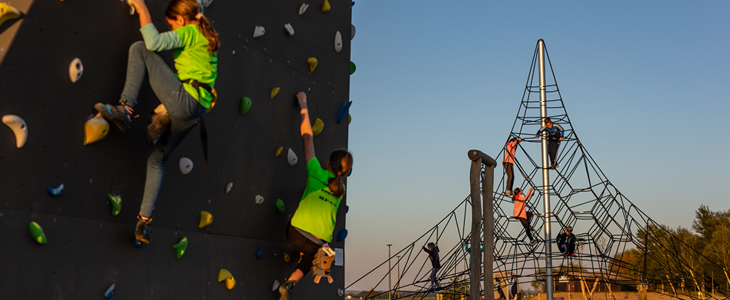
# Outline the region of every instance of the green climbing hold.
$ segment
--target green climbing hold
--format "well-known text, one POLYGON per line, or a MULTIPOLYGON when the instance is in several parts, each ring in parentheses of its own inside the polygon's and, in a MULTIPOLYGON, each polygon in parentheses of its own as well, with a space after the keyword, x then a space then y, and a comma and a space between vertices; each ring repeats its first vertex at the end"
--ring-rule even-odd
POLYGON ((30 223, 29 227, 32 238, 40 244, 46 244, 47 240, 43 230, 39 224, 35 222, 30 222, 30 223))
POLYGON ((350 75, 351 75, 355 72, 356 68, 356 66, 351 60, 350 65, 350 75))
POLYGON ((243 115, 247 113, 249 110, 252 104, 252 100, 251 99, 247 97, 243 97, 241 101, 240 113, 243 115))
POLYGON ((120 195, 116 195, 108 194, 108 200, 111 202, 112 206, 112 215, 114 216, 118 215, 121 210, 122 200, 121 196, 120 195))
POLYGON ((285 205, 283 201, 281 199, 277 199, 276 203, 276 207, 280 215, 283 215, 285 212, 285 205))
POLYGON ((188 244, 188 240, 187 237, 183 237, 177 244, 173 245, 173 247, 172 248, 176 250, 176 253, 177 259, 180 259, 183 255, 184 254, 188 244))

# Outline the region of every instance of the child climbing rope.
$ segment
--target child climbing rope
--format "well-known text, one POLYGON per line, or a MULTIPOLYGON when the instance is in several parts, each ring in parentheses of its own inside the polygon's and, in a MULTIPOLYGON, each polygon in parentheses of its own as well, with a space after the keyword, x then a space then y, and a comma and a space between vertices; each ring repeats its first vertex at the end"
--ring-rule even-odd
POLYGON ((300 107, 301 121, 300 129, 303 142, 304 155, 308 175, 307 182, 301 201, 291 220, 288 230, 288 241, 293 249, 302 253, 300 261, 294 271, 279 288, 280 300, 288 300, 292 289, 310 270, 319 266, 313 264, 316 255, 323 250, 323 246, 332 241, 333 233, 336 223, 337 210, 345 192, 344 177, 348 176, 353 164, 353 156, 346 150, 336 150, 331 153, 323 169, 315 154, 313 142, 313 133, 309 117, 306 93, 300 92, 296 95, 300 107))
POLYGON ((506 186, 506 190, 505 195, 509 197, 511 193, 514 181, 514 174, 513 167, 515 159, 515 151, 518 143, 523 140, 519 137, 514 137, 507 143, 504 157, 503 162, 503 167, 506 173, 507 177, 506 186))
POLYGON ((162 186, 165 165, 172 152, 199 122, 203 123, 202 116, 215 100, 213 88, 217 75, 217 54, 219 46, 218 36, 213 27, 203 13, 202 4, 195 0, 171 0, 165 12, 165 18, 172 30, 160 34, 154 25, 144 0, 129 0, 130 5, 134 6, 139 16, 140 28, 144 41, 135 42, 130 46, 125 86, 121 95, 120 105, 111 105, 98 103, 94 106, 107 119, 115 124, 124 132, 129 128, 133 120, 134 108, 138 103, 138 96, 146 74, 149 76, 149 82, 157 97, 166 109, 170 120, 168 133, 159 139, 148 156, 145 187, 135 232, 136 242, 150 243, 150 224, 162 186), (172 50, 177 72, 172 70, 156 52, 172 50))
POLYGON ((533 215, 532 212, 527 211, 526 202, 532 197, 533 193, 533 188, 530 188, 527 195, 522 195, 522 191, 519 187, 514 189, 513 202, 514 204, 513 217, 517 218, 523 226, 526 232, 527 237, 530 239, 530 245, 534 245, 538 242, 533 237, 531 232, 535 230, 530 226, 531 219, 533 215))
POLYGON ((573 229, 571 226, 566 226, 564 230, 559 233, 556 239, 556 242, 562 254, 566 257, 571 256, 575 257, 575 241, 581 241, 581 239, 576 238, 576 236, 572 233, 573 229))
POLYGON ((441 267, 439 257, 439 248, 432 241, 426 245, 429 248, 423 247, 423 251, 427 252, 429 254, 429 258, 432 264, 432 270, 430 278, 431 284, 431 289, 436 289, 440 287, 440 286, 436 278, 436 274, 441 267))
POLYGON ((550 169, 554 169, 558 167, 557 160, 557 153, 560 143, 563 139, 564 129, 558 124, 554 124, 549 117, 545 119, 545 124, 536 134, 535 138, 537 139, 543 131, 547 132, 548 144, 548 153, 550 161, 550 169))

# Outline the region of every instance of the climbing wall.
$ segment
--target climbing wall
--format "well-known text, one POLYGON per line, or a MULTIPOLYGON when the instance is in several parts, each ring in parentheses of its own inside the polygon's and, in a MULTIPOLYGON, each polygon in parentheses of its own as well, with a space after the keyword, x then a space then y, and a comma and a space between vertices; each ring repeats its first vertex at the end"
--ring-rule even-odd
MULTIPOLYGON (((299 129, 300 117, 293 97, 297 91, 307 91, 312 122, 319 117, 325 126, 314 142, 317 156, 322 163, 333 149, 347 148, 348 120, 336 122, 341 103, 349 100, 351 17, 351 1, 330 0, 331 11, 321 12, 322 1, 308 2, 309 8, 300 16, 301 1, 245 1, 215 0, 204 11, 220 34, 219 71, 216 87, 219 96, 217 105, 205 119, 209 142, 209 176, 205 176, 199 129, 195 128, 171 156, 166 169, 164 184, 152 226, 152 243, 139 249, 133 245, 133 230, 142 197, 148 151, 144 131, 152 110, 159 102, 146 82, 136 111, 140 116, 125 134, 112 125, 106 138, 84 146, 84 125, 96 102, 116 103, 123 88, 129 45, 140 38, 138 16, 129 16, 129 7, 121 1, 39 0, 5 0, 23 14, 0 25, 0 115, 17 115, 27 124, 27 142, 19 149, 12 129, 0 124, 0 256, 2 260, 0 290, 6 299, 100 299, 110 285, 115 284, 114 299, 278 299, 279 293, 271 291, 273 282, 291 274, 300 256, 288 246, 285 231, 306 184, 306 172, 299 129), (29 233, 29 223, 38 222, 47 237, 47 244, 38 244, 29 233), (76 57, 83 63, 83 75, 75 83, 70 80, 69 66, 76 57), (231 291, 217 280, 221 268, 229 270, 237 282, 231 291), (121 212, 113 217, 108 193, 122 196, 121 212), (184 176, 177 166, 182 156, 193 160, 193 170, 184 176), (186 236, 190 243, 180 260, 172 246, 186 236), (212 213, 212 225, 199 229, 200 211, 212 213), (63 183, 65 190, 60 196, 51 196, 46 189, 63 183), (299 162, 291 167, 286 159, 289 148, 299 157, 299 162), (342 33, 342 51, 335 52, 335 32, 342 33), (251 99, 251 109, 241 115, 242 97, 251 99), (312 73, 306 60, 314 56, 319 63, 312 73), (263 36, 252 38, 256 25, 266 28, 263 36), (286 205, 281 215, 275 204, 278 198, 286 205), (284 24, 290 24, 295 34, 290 36, 284 24), (280 88, 277 96, 270 97, 273 88, 280 88), (257 205, 257 194, 265 200, 257 205), (280 146, 283 154, 274 156, 280 146)), ((333 283, 314 284, 309 275, 292 291, 295 299, 338 299, 338 289, 344 289, 344 266, 332 267, 333 283)), ((158 30, 168 30, 163 16, 168 0, 146 1, 158 30)), ((345 227, 346 197, 340 206, 335 236, 345 227)), ((171 52, 160 54, 172 66, 171 52)), ((332 247, 344 249, 344 242, 333 242, 332 247)))

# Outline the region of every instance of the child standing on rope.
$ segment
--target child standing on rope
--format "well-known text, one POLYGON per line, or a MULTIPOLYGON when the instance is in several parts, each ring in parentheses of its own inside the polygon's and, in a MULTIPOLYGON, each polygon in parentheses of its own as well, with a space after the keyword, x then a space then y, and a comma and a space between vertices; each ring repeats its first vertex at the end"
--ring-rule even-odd
POLYGON ((291 290, 313 266, 313 262, 318 251, 327 243, 332 241, 338 207, 345 193, 345 186, 343 180, 351 170, 353 162, 352 154, 345 150, 336 150, 331 153, 323 169, 315 154, 313 142, 313 133, 310 122, 307 104, 307 95, 303 92, 299 92, 296 96, 300 107, 301 121, 301 134, 303 142, 304 154, 308 176, 303 196, 291 220, 288 232, 288 241, 293 249, 303 254, 296 269, 279 288, 280 300, 289 300, 291 290))
POLYGON ((507 176, 506 187, 507 190, 505 194, 506 196, 510 197, 514 181, 514 172, 513 167, 515 159, 515 151, 518 143, 523 140, 519 137, 515 137, 510 139, 506 146, 505 153, 503 161, 503 167, 505 171, 507 176))
POLYGON ((213 27, 202 13, 202 4, 195 0, 171 0, 165 12, 165 18, 172 30, 160 34, 152 22, 151 17, 144 0, 128 0, 134 6, 139 16, 140 28, 144 41, 135 42, 130 46, 125 86, 121 95, 120 105, 111 105, 99 103, 94 106, 104 117, 115 124, 124 132, 131 126, 139 93, 146 75, 154 92, 169 114, 170 122, 169 133, 158 140, 148 158, 145 187, 135 232, 136 243, 150 243, 150 231, 149 227, 162 186, 165 165, 171 153, 197 124, 214 100, 213 88, 217 75, 217 54, 219 47, 219 38, 213 27), (172 70, 156 52, 172 50, 177 73, 172 70))
POLYGON ((533 215, 531 212, 527 211, 527 207, 526 202, 532 197, 533 193, 533 188, 530 188, 526 196, 522 194, 522 190, 519 188, 514 188, 513 204, 514 203, 513 217, 517 218, 523 226, 526 232, 527 237, 530 239, 530 245, 535 245, 538 241, 532 237, 532 232, 534 229, 530 226, 531 219, 533 215))
POLYGON ((564 230, 560 232, 557 237, 556 242, 562 254, 566 257, 571 256, 575 257, 576 256, 574 252, 575 250, 575 242, 582 240, 576 238, 576 236, 572 234, 573 228, 570 226, 566 226, 564 230))
POLYGON ((562 127, 558 124, 554 124, 549 117, 545 119, 545 124, 536 134, 535 139, 539 138, 542 132, 547 132, 548 144, 548 153, 550 161, 550 169, 554 169, 558 167, 557 160, 557 153, 560 143, 563 139, 564 131, 562 127))
POLYGON ((429 254, 429 258, 432 264, 432 270, 430 278, 431 284, 431 289, 436 289, 440 287, 440 286, 436 278, 436 274, 441 267, 439 257, 439 248, 433 242, 427 244, 428 248, 424 247, 422 249, 429 254))

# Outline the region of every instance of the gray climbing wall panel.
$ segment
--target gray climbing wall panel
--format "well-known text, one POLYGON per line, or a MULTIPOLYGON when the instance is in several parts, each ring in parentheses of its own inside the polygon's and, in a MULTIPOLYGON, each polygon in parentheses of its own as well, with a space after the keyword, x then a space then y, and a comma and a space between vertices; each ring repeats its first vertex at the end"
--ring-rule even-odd
MULTIPOLYGON (((146 82, 142 90, 137 111, 140 115, 129 132, 122 133, 114 126, 102 141, 83 146, 83 125, 95 102, 115 103, 124 84, 128 46, 141 37, 137 15, 131 17, 123 1, 38 0, 8 0, 9 4, 24 12, 22 17, 0 26, 0 70, 0 115, 15 114, 26 120, 29 136, 24 148, 16 148, 12 130, 0 124, 0 255, 3 259, 0 292, 9 299, 100 299, 108 286, 115 282, 117 289, 113 299, 278 299, 278 292, 270 291, 274 279, 281 281, 293 271, 298 255, 286 243, 285 228, 301 197, 306 180, 299 126, 299 115, 292 96, 300 90, 308 93, 311 117, 324 120, 324 131, 314 139, 317 156, 323 163, 332 150, 347 147, 347 122, 335 123, 341 101, 349 101, 349 81, 351 1, 331 0, 332 11, 321 13, 321 1, 311 2, 305 15, 297 15, 302 2, 257 0, 253 1, 216 0, 205 11, 220 34, 219 73, 216 85, 220 100, 205 120, 208 128, 210 177, 203 176, 203 159, 198 128, 193 131, 171 156, 152 228, 152 244, 137 250, 133 245, 133 227, 142 196, 148 150, 143 133, 151 111, 159 102, 146 82), (30 238, 27 225, 32 221, 40 223, 48 238, 48 243, 40 246, 30 238), (68 74, 69 63, 78 56, 84 64, 83 78, 72 84, 68 74), (221 267, 230 270, 238 283, 230 292, 216 278, 221 267), (112 216, 106 193, 122 194, 123 204, 120 215, 112 216), (171 247, 185 235, 191 241, 185 254, 179 261, 171 247), (186 176, 177 169, 180 157, 191 157, 196 167, 186 176), (213 213, 213 224, 198 230, 199 213, 203 210, 213 213), (245 95, 254 101, 248 114, 239 114, 240 99, 245 95), (60 197, 51 197, 44 189, 64 183, 66 190, 60 197), (290 167, 285 157, 289 147, 301 158, 297 165, 290 167), (336 30, 342 33, 344 45, 340 54, 333 51, 336 30), (286 203, 286 215, 279 215, 274 205, 278 197, 286 203), (266 35, 253 40, 254 26, 265 26, 266 35), (306 60, 315 56, 320 64, 311 74, 306 60), (289 22, 296 33, 290 37, 283 27, 289 22), (280 93, 271 100, 268 93, 277 86, 280 93), (253 199, 260 194, 266 201, 258 206, 253 199), (259 247, 265 250, 261 260, 254 256, 259 247), (281 156, 273 156, 279 146, 285 148, 281 156), (233 189, 226 195, 225 186, 233 181, 233 189), (292 256, 291 262, 284 262, 284 252, 292 256)), ((344 267, 333 267, 334 284, 314 284, 308 276, 294 291, 294 299, 338 299, 337 290, 344 287, 344 267)), ((169 0, 146 1, 158 29, 166 30, 163 14, 169 0)), ((335 234, 345 226, 345 202, 342 201, 335 234)), ((171 53, 161 54, 171 66, 171 53)), ((344 248, 344 242, 334 242, 333 247, 344 248)))

